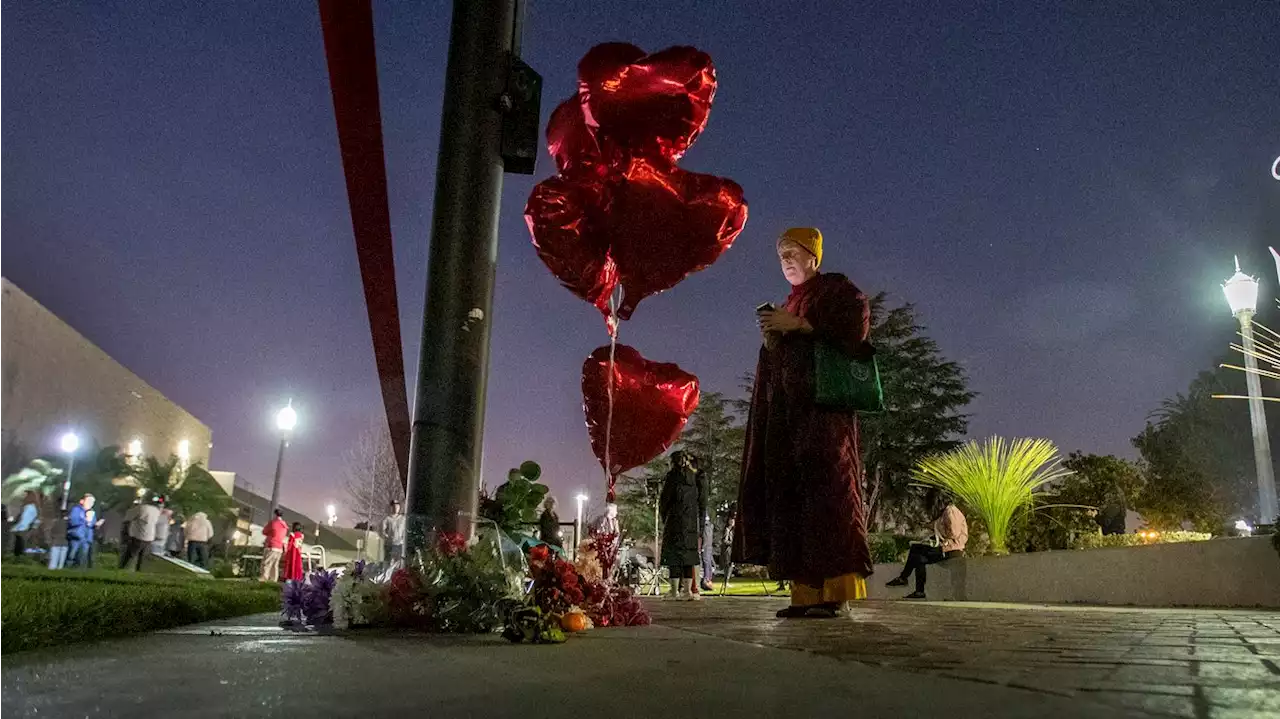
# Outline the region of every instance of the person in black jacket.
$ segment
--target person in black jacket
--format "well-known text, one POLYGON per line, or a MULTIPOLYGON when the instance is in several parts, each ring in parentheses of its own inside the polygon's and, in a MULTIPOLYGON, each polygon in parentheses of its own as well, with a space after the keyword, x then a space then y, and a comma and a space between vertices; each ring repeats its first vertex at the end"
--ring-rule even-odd
POLYGON ((556 504, 554 497, 548 496, 544 499, 544 509, 539 520, 539 537, 544 543, 558 548, 563 546, 563 542, 559 518, 555 510, 556 504))
POLYGON ((682 451, 672 453, 672 468, 665 478, 660 496, 659 509, 663 524, 662 546, 661 550, 662 564, 670 569, 674 598, 698 599, 700 595, 694 594, 695 568, 701 563, 700 546, 702 518, 706 515, 707 493, 705 482, 698 471, 696 458, 682 451))

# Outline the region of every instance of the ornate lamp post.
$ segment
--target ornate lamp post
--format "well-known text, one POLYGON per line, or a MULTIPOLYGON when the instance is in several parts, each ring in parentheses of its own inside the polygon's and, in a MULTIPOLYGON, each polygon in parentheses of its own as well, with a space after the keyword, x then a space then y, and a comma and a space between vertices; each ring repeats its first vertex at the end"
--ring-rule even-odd
POLYGON ((1257 353, 1252 323, 1256 311, 1259 287, 1258 281, 1242 272, 1237 257, 1235 274, 1223 284, 1223 290, 1232 313, 1239 322, 1243 344, 1249 405, 1258 489, 1259 524, 1272 524, 1280 513, 1277 507, 1277 495, 1258 366, 1256 357, 1257 353))

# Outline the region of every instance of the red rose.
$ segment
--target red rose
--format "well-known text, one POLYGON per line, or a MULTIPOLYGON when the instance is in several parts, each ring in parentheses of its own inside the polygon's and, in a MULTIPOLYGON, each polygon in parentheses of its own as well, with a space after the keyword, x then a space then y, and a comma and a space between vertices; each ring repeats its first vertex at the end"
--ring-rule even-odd
POLYGON ((447 556, 453 556, 458 554, 465 550, 467 543, 467 539, 461 533, 453 532, 440 532, 437 536, 437 545, 440 552, 447 556))

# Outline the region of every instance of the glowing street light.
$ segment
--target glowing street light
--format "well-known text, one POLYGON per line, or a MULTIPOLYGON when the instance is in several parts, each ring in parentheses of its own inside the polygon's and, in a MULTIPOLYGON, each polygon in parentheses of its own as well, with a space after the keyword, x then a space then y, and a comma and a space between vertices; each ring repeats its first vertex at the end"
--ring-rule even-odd
POLYGON ((75 462, 75 452, 79 449, 80 443, 79 437, 73 432, 66 432, 60 439, 60 448, 63 453, 67 455, 67 468, 63 486, 61 508, 64 512, 67 508, 71 485, 71 480, 75 462))
POLYGON ((177 456, 183 466, 187 465, 189 463, 191 454, 191 445, 190 440, 184 439, 179 441, 177 448, 177 456))
POLYGON ((126 455, 135 461, 141 457, 143 447, 142 442, 139 438, 134 438, 128 443, 127 448, 126 455))
POLYGON ((336 525, 337 521, 336 506, 331 503, 326 505, 327 521, 328 525, 332 527, 336 525))
POLYGON ((1236 273, 1223 284, 1223 290, 1232 313, 1239 322, 1244 358, 1249 407, 1254 448, 1256 475, 1258 486, 1259 524, 1271 524, 1275 522, 1280 511, 1277 507, 1277 496, 1257 359, 1257 352, 1252 325, 1252 321, 1256 312, 1259 287, 1258 280, 1242 272, 1237 257, 1235 263, 1236 273))
POLYGON ((297 414, 291 405, 291 400, 289 400, 289 404, 278 412, 276 418, 277 428, 283 432, 290 432, 296 427, 297 421, 297 414))
POLYGON ((269 522, 273 517, 279 505, 279 498, 282 468, 285 451, 292 433, 297 423, 298 417, 296 412, 292 407, 292 400, 290 399, 287 406, 279 411, 276 416, 276 426, 281 435, 277 463, 274 476, 270 507, 267 517, 269 522))

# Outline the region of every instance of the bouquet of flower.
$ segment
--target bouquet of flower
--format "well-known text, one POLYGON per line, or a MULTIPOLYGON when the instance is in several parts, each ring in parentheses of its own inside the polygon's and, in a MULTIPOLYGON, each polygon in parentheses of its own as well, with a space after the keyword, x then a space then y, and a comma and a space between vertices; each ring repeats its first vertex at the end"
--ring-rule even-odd
POLYGON ((518 597, 520 584, 514 570, 506 567, 497 545, 491 542, 478 542, 470 547, 461 535, 441 532, 434 547, 419 554, 417 565, 398 569, 392 574, 386 593, 391 622, 398 626, 445 632, 489 632, 502 625, 505 617, 505 600, 518 597))
POLYGON ((290 581, 285 584, 282 598, 283 612, 288 621, 314 626, 324 625, 333 623, 333 616, 330 608, 331 596, 337 580, 337 571, 314 570, 308 577, 300 581, 290 581))
POLYGON ((332 590, 329 604, 334 626, 340 629, 375 625, 385 621, 386 613, 385 586, 377 580, 383 572, 381 565, 369 564, 361 561, 355 563, 351 569, 338 578, 332 590))
POLYGON ((579 569, 582 577, 582 586, 585 597, 582 608, 594 625, 602 627, 647 625, 652 621, 643 606, 628 588, 619 586, 613 581, 617 564, 619 544, 617 534, 593 531, 580 551, 579 569))
POLYGON ((546 615, 557 618, 567 612, 570 608, 583 602, 585 598, 577 570, 574 565, 552 553, 546 545, 538 545, 529 550, 529 577, 533 583, 532 596, 534 605, 546 615))

